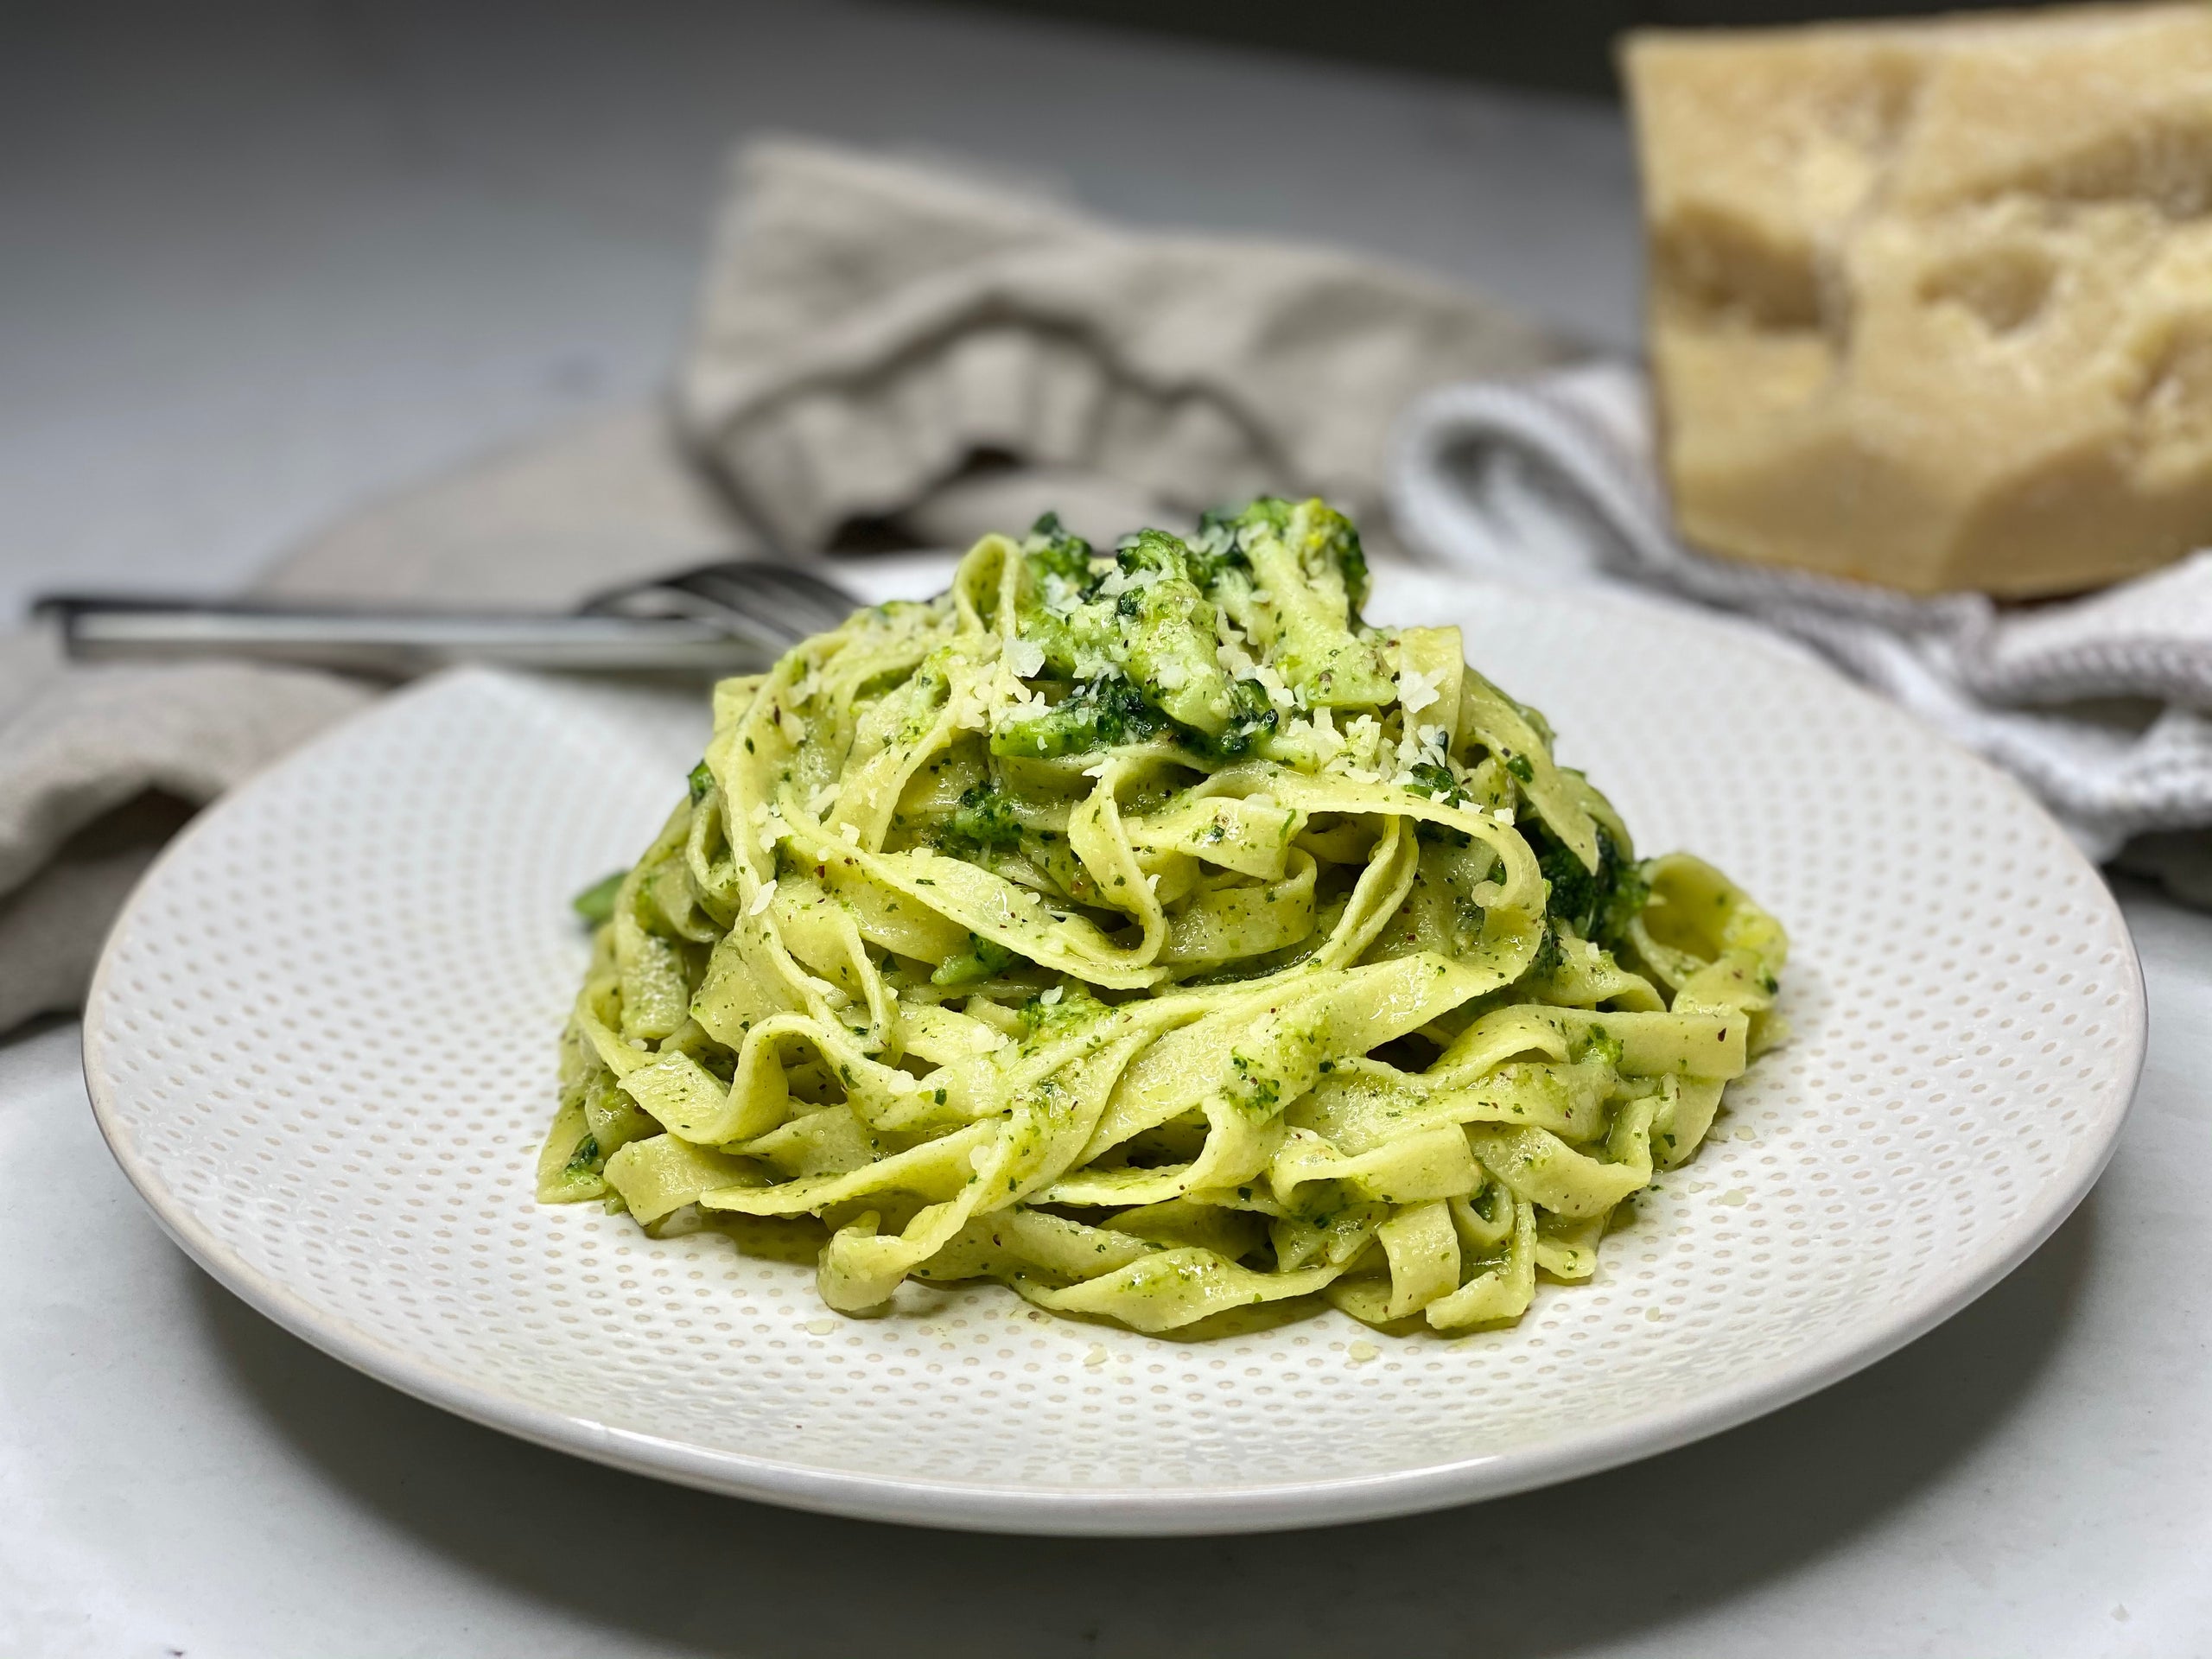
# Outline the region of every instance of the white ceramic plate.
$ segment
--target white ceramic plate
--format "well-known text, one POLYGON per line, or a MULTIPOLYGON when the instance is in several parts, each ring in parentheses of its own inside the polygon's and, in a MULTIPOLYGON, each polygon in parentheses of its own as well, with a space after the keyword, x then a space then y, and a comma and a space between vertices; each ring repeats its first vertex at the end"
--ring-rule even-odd
POLYGON ((86 1074, 114 1154, 171 1234, 212 1274, 270 1318, 358 1368, 461 1414, 547 1445, 696 1485, 807 1508, 938 1525, 1083 1533, 1225 1531, 1347 1521, 1501 1495, 1653 1453, 1744 1421, 1848 1375, 1953 1313, 2022 1260, 2082 1198, 2105 1162, 2128 1104, 2145 1040, 2144 997, 2128 933, 2101 879, 2016 785, 1810 663, 1715 621, 1615 602, 1541 598, 1398 579, 1370 608, 1381 619, 1460 620, 1475 663, 1553 716, 1563 753, 1611 793, 1647 852, 1683 846, 1713 859, 1787 922, 1796 944, 1782 1002, 1798 1035, 1734 1086, 1713 1140, 1605 1249, 1593 1283, 1546 1287, 1518 1329, 1455 1340, 1376 1338, 1333 1311, 1254 1337, 1185 1344, 1047 1319, 999 1287, 906 1288, 889 1317, 849 1321, 824 1313, 805 1268, 741 1257, 715 1235, 655 1242, 594 1208, 535 1205, 532 1159, 551 1105, 555 1039, 586 953, 568 896, 639 850, 677 794, 705 735, 704 699, 467 672, 397 696, 229 798, 191 826, 135 896, 106 950, 86 1018, 86 1074))

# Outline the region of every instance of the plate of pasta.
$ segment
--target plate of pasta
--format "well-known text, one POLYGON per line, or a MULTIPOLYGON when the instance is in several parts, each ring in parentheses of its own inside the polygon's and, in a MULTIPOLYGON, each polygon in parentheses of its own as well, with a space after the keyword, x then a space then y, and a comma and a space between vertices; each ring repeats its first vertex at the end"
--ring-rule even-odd
POLYGON ((1711 617, 1369 570, 1354 526, 1320 501, 1265 500, 1098 548, 1046 518, 942 565, 877 568, 875 602, 760 673, 695 693, 476 671, 395 696, 219 804, 167 853, 117 925, 86 1012, 86 1077, 110 1146, 173 1237, 251 1304, 346 1362, 449 1409, 547 1445, 706 1488, 876 1519, 1073 1532, 1198 1532, 1322 1524, 1471 1501, 1586 1472, 1716 1432, 1851 1373, 1963 1306, 2042 1242, 2102 1169, 2132 1095, 2145 1024, 2133 946, 2100 877, 2016 785, 1793 652, 1711 617))

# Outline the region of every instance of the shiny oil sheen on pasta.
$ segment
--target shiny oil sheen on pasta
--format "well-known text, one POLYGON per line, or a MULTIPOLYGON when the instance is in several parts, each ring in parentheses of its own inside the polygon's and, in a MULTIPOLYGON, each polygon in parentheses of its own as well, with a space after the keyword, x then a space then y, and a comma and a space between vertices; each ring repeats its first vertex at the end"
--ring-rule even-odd
POLYGON ((598 922, 592 963, 563 1042, 561 1107, 540 1160, 542 1199, 605 1199, 655 1232, 718 1225, 747 1245, 814 1252, 823 1300, 840 1311, 879 1307, 904 1280, 997 1279, 1041 1307, 1159 1332, 1316 1295, 1375 1325, 1454 1332, 1516 1320, 1540 1278, 1584 1280, 1624 1204, 1700 1144, 1729 1081, 1781 1033, 1770 1007, 1787 947, 1782 929, 1714 868, 1683 854, 1637 862, 1625 825, 1580 773, 1554 765, 1547 723, 1465 664, 1457 628, 1372 627, 1360 618, 1367 572, 1352 524, 1322 503, 1262 499, 1183 538, 1147 529, 1101 553, 1046 518, 1025 538, 986 537, 937 601, 878 606, 715 693, 715 734, 683 802, 633 869, 579 901, 598 922))

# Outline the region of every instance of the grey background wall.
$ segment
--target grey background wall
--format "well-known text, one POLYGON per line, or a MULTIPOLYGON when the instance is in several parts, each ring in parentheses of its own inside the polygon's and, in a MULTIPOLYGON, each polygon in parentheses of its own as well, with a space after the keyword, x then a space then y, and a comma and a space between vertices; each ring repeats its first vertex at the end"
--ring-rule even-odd
POLYGON ((1625 29, 1645 26, 1754 25, 1969 9, 1975 0, 1955 0, 1949 4, 1901 0, 1367 0, 1351 5, 1344 0, 963 0, 995 10, 1057 16, 1236 41, 1242 44, 1565 91, 1610 94, 1615 90, 1611 42, 1625 29))

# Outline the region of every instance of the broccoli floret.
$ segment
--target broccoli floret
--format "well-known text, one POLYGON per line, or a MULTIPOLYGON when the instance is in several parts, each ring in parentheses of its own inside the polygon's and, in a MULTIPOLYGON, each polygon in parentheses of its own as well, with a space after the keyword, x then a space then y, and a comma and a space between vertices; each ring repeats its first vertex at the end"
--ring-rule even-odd
POLYGON ((1535 828, 1530 839, 1537 845, 1539 867, 1550 885, 1546 912, 1554 920, 1570 925, 1580 936, 1610 945, 1618 941, 1627 925, 1642 908, 1649 889, 1637 867, 1624 860, 1618 844, 1602 826, 1598 830, 1599 863, 1595 874, 1585 868, 1577 854, 1539 826, 1535 828))
POLYGON ((1024 1041, 1041 1033, 1063 1032, 1105 1011, 1080 985, 1064 983, 1058 989, 1050 988, 1028 997, 1017 1011, 1020 1032, 1024 1041))
POLYGON ((1624 938, 1628 926, 1643 909, 1649 894, 1649 884, 1642 866, 1626 861, 1608 833, 1601 829, 1599 833, 1601 855, 1601 874, 1609 869, 1612 872, 1605 898, 1594 920, 1593 936, 1611 949, 1624 938))
POLYGON ((1596 907, 1597 881, 1572 849, 1547 837, 1548 843, 1539 854, 1539 866, 1548 882, 1547 915, 1553 920, 1567 922, 1580 932, 1586 931, 1592 920, 1596 907))
POLYGON ((1241 758, 1279 728, 1281 715, 1264 688, 1257 680, 1242 679, 1230 685, 1230 715, 1227 725, 1207 742, 1193 745, 1202 751, 1229 760, 1241 758))
POLYGON ((1294 504, 1283 498, 1263 496, 1256 497, 1233 512, 1224 511, 1215 515, 1240 533, 1256 527, 1270 528, 1279 533, 1287 530, 1294 504))
POLYGON ((1201 516, 1198 533, 1187 543, 1192 577, 1210 596, 1226 574, 1233 570, 1249 575, 1252 567, 1237 538, 1238 514, 1224 510, 1209 510, 1201 516))
POLYGON ((1233 760, 1259 749, 1283 720, 1260 684, 1234 683, 1221 664, 1221 619, 1211 594, 1236 572, 1231 605, 1272 663, 1313 707, 1383 707, 1395 689, 1375 642, 1358 629, 1356 607, 1366 593, 1366 564, 1351 523, 1322 502, 1262 498, 1234 512, 1208 512, 1191 541, 1148 527, 1118 543, 1110 569, 1049 514, 1039 519, 1024 546, 1029 582, 1045 601, 1024 601, 1020 637, 1041 648, 1050 677, 1075 682, 1071 693, 1048 715, 1018 721, 992 740, 997 753, 1046 760, 1084 753, 1169 732, 1194 753, 1233 760), (1245 605, 1262 613, 1256 624, 1245 616, 1245 605))
POLYGON ((1043 648, 1048 666, 1061 675, 1073 674, 1077 662, 1105 645, 1095 619, 1067 607, 1070 598, 1085 594, 1093 550, 1088 543, 1065 531, 1054 513, 1042 515, 1022 546, 1028 595, 1021 608, 1020 632, 1043 648))
POLYGON ((962 793, 957 808, 947 821, 941 838, 949 852, 965 853, 975 850, 1010 850, 1020 842, 1020 827, 1006 797, 989 784, 977 784, 962 793))
POLYGON ((1147 689, 1117 674, 1077 684, 1071 695, 1046 715, 1012 723, 992 736, 991 748, 999 754, 1022 758, 1056 759, 1087 754, 1166 735, 1194 754, 1224 760, 1242 759, 1279 728, 1281 715, 1258 682, 1246 679, 1228 685, 1230 716, 1219 733, 1209 733, 1173 720, 1153 701, 1147 689))
POLYGON ((1117 626, 1110 649, 1132 677, 1146 686, 1154 702, 1179 723, 1216 736, 1224 729, 1232 714, 1229 680, 1217 658, 1217 613, 1192 579, 1189 550, 1178 537, 1148 528, 1125 539, 1117 551, 1117 572, 1124 583, 1114 603, 1117 626))
POLYGON ((1077 586, 1087 580, 1093 550, 1089 542, 1066 531, 1056 512, 1047 512, 1037 518, 1022 548, 1033 575, 1040 579, 1047 574, 1056 575, 1077 586))
POLYGON ((1109 662, 1143 689, 1147 702, 1175 721, 1211 734, 1221 733, 1231 715, 1228 679, 1217 659, 1218 619, 1213 607, 1192 579, 1190 552, 1179 537, 1150 528, 1122 539, 1112 569, 1089 575, 1089 545, 1063 535, 1033 534, 1027 548, 1033 586, 1041 588, 1062 577, 1073 587, 1046 603, 1025 607, 1020 632, 1044 652, 1046 667, 1072 679, 1109 662))
POLYGON ((1164 531, 1147 527, 1123 537, 1116 549, 1116 563, 1125 574, 1150 573, 1187 582, 1193 578, 1189 549, 1181 538, 1164 531))
POLYGON ((1168 728, 1166 717, 1149 702, 1142 690, 1124 677, 1114 675, 1077 683, 1071 696, 1046 714, 1012 723, 992 736, 991 747, 997 753, 1024 758, 1052 759, 1096 753, 1124 744, 1142 741, 1168 728))

